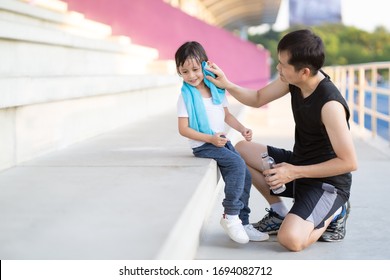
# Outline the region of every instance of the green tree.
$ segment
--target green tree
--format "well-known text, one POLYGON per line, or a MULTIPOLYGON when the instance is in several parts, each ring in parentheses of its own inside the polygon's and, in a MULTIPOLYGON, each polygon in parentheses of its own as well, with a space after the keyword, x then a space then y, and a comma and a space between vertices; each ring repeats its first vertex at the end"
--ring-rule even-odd
MULTIPOLYGON (((383 27, 377 27, 374 32, 370 33, 351 26, 345 26, 341 24, 326 24, 312 27, 310 28, 323 39, 326 52, 326 60, 325 65, 343 65, 373 62, 390 61, 390 33, 383 27)), ((249 35, 249 40, 257 44, 260 44, 270 51, 272 59, 271 72, 276 73, 277 55, 277 45, 282 36, 291 31, 309 27, 301 26, 294 26, 280 33, 271 30, 263 34, 259 34, 249 35)))

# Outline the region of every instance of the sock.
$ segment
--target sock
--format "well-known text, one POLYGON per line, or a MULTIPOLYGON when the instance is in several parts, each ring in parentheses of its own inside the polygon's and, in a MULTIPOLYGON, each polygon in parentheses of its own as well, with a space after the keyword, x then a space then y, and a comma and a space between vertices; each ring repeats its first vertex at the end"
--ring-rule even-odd
POLYGON ((238 219, 239 218, 238 215, 234 215, 224 214, 224 218, 230 220, 238 219))
POLYGON ((332 221, 332 222, 337 220, 341 213, 342 213, 343 207, 340 207, 335 213, 333 218, 332 221))
POLYGON ((270 205, 270 206, 274 212, 275 212, 282 217, 285 217, 288 213, 289 211, 283 202, 284 201, 279 201, 281 202, 274 203, 270 205))

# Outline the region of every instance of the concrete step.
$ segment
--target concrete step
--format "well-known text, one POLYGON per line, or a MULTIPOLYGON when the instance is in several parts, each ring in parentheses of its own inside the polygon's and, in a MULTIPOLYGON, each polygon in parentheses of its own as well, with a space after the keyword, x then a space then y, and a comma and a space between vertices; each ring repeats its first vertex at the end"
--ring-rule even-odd
MULTIPOLYGON (((53 102, 82 98, 86 98, 98 96, 122 94, 128 92, 138 92, 142 93, 143 90, 154 89, 161 89, 162 92, 164 87, 170 87, 179 88, 179 81, 178 77, 165 75, 151 74, 144 74, 142 75, 105 75, 83 76, 62 76, 40 77, 18 77, 0 78, 0 87, 2 90, 2 96, 0 100, 0 109, 4 108, 42 103, 53 102)), ((148 96, 143 97, 137 95, 140 101, 148 96)), ((157 100, 164 97, 156 95, 157 100)))
POLYGON ((158 53, 155 49, 132 44, 124 45, 119 43, 114 40, 99 40, 81 37, 70 34, 60 30, 49 30, 17 23, 5 21, 0 18, 0 38, 1 56, 4 60, 0 69, 2 76, 28 75, 31 76, 36 75, 40 75, 44 76, 61 74, 66 75, 88 75, 95 74, 99 75, 108 73, 115 74, 132 74, 136 73, 141 74, 147 71, 148 64, 158 58, 158 53))
POLYGON ((58 0, 19 0, 19 1, 27 3, 31 5, 32 5, 44 8, 50 10, 58 12, 66 12, 68 9, 68 4, 62 1, 58 0))
POLYGON ((154 64, 158 57, 157 49, 132 44, 130 38, 121 36, 111 36, 111 27, 86 19, 83 15, 69 11, 62 1, 35 1, 1 0, 0 5, 0 86, 2 90, 0 104, 0 170, 7 168, 33 158, 100 134, 126 124, 131 124, 174 107, 175 102, 172 98, 179 91, 178 75, 168 68, 172 65, 169 61, 154 64), (102 120, 102 114, 107 116, 102 120))
POLYGON ((23 1, 15 0, 5 0, 0 2, 0 55, 3 62, 0 67, 0 76, 5 77, 21 76, 96 75, 118 75, 141 74, 146 73, 151 69, 149 64, 158 59, 158 53, 156 49, 142 46, 131 43, 131 39, 125 36, 111 36, 111 27, 100 23, 85 19, 83 15, 75 12, 54 11, 28 4, 23 1))
POLYGON ((84 37, 97 38, 104 39, 112 34, 112 30, 110 26, 102 23, 86 19, 83 14, 71 11, 68 11, 66 3, 59 1, 52 0, 38 1, 4 0, 0 2, 0 16, 5 20, 31 26, 39 27, 43 29, 59 29, 84 37))
MULTIPOLYGON (((132 124, 147 118, 164 112, 168 110, 174 110, 176 99, 176 95, 179 90, 178 84, 170 84, 163 86, 146 86, 131 90, 131 87, 127 87, 127 91, 113 93, 110 91, 106 94, 97 95, 89 90, 90 96, 85 96, 91 81, 86 79, 85 89, 80 89, 80 84, 73 89, 77 92, 83 91, 84 96, 79 98, 70 98, 69 91, 65 91, 65 99, 55 101, 56 92, 55 79, 51 78, 47 82, 54 80, 52 96, 40 96, 46 98, 44 103, 34 99, 35 95, 31 95, 27 88, 22 90, 24 94, 19 96, 22 100, 13 99, 9 102, 26 102, 30 104, 21 106, 15 104, 11 107, 6 107, 0 110, 0 123, 2 128, 0 132, 0 170, 55 150, 64 148, 72 144, 100 134, 126 124, 132 124), (51 98, 54 100, 46 100, 51 98)), ((68 89, 74 82, 77 86, 76 79, 69 79, 68 89)), ((36 87, 44 87, 45 83, 38 83, 36 87)), ((113 86, 105 86, 112 90, 113 86)), ((113 83, 119 79, 112 79, 113 83)), ((12 89, 8 92, 12 94, 12 89)), ((61 95, 61 90, 57 91, 61 95)), ((45 92, 49 94, 50 90, 45 92)))
MULTIPOLYGON (((168 112, 153 116, 132 125, 127 125, 96 137, 24 163, 0 173, 0 224, 0 259, 99 259, 103 260, 156 259, 193 259, 196 253, 202 226, 215 200, 218 178, 217 167, 214 160, 194 158, 186 140, 178 134, 175 109, 168 112)), ((235 113, 240 112, 242 107, 234 105, 230 110, 235 113)), ((236 134, 230 132, 229 137, 234 138, 236 134)))
POLYGON ((195 208, 204 209, 208 196, 204 189, 211 189, 216 185, 217 173, 216 166, 209 160, 194 160, 187 147, 187 143, 178 137, 174 113, 157 116, 131 126, 124 127, 111 132, 7 170, 0 173, 0 208, 2 212, 1 218, 0 257, 4 259, 149 259, 193 255, 196 249, 192 241, 196 235, 194 228, 200 228, 201 221, 192 217, 195 208))

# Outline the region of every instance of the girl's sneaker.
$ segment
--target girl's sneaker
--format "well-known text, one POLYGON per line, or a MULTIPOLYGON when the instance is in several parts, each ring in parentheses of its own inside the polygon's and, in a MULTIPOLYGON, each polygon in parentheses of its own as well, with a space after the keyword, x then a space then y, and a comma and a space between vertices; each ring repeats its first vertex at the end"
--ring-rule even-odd
POLYGON ((261 232, 258 230, 254 228, 252 224, 248 224, 244 226, 244 228, 248 236, 250 241, 264 241, 269 239, 269 235, 266 233, 261 232))
POLYGON ((238 243, 244 244, 249 242, 249 238, 240 219, 239 220, 238 216, 232 219, 233 218, 226 219, 225 215, 224 214, 220 221, 221 225, 232 240, 238 243))

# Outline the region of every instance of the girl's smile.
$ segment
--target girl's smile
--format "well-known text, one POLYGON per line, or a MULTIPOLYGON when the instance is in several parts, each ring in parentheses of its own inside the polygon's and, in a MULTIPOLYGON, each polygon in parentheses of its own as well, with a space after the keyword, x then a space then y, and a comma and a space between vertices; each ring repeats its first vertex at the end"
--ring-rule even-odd
POLYGON ((201 65, 200 64, 197 60, 193 58, 190 58, 186 60, 182 66, 179 66, 179 72, 182 76, 184 81, 189 84, 195 87, 197 87, 201 85, 204 81, 203 82, 204 77, 201 65))

